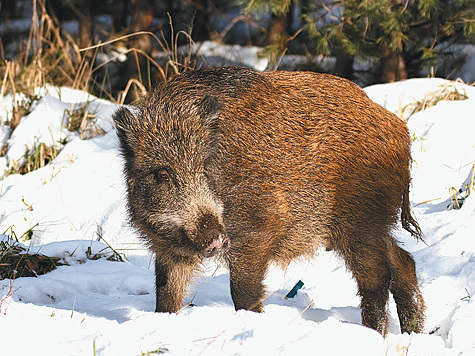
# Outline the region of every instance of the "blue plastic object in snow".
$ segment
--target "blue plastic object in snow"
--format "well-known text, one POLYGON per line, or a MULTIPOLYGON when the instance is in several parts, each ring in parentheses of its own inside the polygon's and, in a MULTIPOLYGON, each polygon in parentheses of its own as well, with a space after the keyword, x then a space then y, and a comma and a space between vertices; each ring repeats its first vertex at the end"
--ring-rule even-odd
POLYGON ((295 285, 287 294, 285 297, 285 299, 292 298, 294 298, 297 293, 297 291, 303 287, 304 284, 300 279, 295 285))

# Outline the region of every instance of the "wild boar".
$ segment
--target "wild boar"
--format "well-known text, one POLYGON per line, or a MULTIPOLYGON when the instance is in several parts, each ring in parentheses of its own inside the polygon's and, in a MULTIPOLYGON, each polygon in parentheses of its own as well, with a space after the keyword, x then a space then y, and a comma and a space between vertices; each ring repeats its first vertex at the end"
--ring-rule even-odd
POLYGON ((239 67, 193 70, 177 76, 156 88, 133 109, 120 108, 114 116, 124 163, 130 219, 156 257, 156 312, 175 312, 180 311, 189 280, 205 258, 217 255, 224 257, 230 272, 230 289, 235 308, 263 312, 264 280, 270 261, 285 266, 298 256, 313 257, 320 246, 330 247, 343 258, 357 283, 361 304, 362 323, 385 335, 388 321, 387 304, 390 290, 395 300, 402 332, 422 332, 424 322, 424 300, 418 287, 414 259, 396 243, 390 232, 398 222, 416 238, 421 237, 421 230, 411 214, 409 200, 410 172, 410 138, 406 125, 396 116, 370 100, 356 84, 335 76, 305 72, 261 72, 239 67))

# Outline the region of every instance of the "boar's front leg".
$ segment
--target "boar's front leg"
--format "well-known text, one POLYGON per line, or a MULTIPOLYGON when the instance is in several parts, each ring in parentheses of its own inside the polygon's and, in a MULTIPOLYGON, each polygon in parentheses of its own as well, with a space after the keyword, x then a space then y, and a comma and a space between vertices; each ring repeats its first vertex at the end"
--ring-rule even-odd
POLYGON ((236 310, 244 309, 256 312, 263 312, 264 287, 263 280, 266 272, 269 259, 259 246, 245 245, 237 246, 235 245, 230 248, 227 260, 230 272, 230 282, 231 294, 233 301, 236 310))
POLYGON ((161 259, 157 254, 155 265, 156 287, 156 312, 170 312, 168 313, 178 312, 182 307, 182 302, 186 293, 188 283, 195 268, 195 264, 182 261, 170 261, 170 257, 161 259))

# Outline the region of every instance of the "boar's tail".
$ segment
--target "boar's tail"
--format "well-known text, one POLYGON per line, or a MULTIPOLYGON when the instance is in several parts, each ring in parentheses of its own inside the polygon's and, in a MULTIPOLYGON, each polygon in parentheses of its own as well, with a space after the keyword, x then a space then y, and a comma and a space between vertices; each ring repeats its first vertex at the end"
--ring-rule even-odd
POLYGON ((412 215, 411 210, 409 199, 409 183, 403 193, 401 217, 402 225, 404 229, 417 239, 423 241, 422 232, 419 225, 415 219, 412 215))

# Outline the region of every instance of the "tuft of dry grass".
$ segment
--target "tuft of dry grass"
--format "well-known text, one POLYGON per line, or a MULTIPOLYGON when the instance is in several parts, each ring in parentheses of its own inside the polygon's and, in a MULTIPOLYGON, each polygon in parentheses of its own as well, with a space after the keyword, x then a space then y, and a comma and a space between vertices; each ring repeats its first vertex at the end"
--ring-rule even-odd
MULTIPOLYGON (((27 230, 22 236, 18 237, 11 226, 5 233, 8 237, 5 239, 0 239, 0 279, 7 279, 14 280, 20 277, 36 277, 39 275, 45 274, 55 269, 56 267, 69 265, 66 256, 73 257, 76 251, 65 251, 63 258, 57 257, 52 257, 37 253, 33 254, 29 253, 28 248, 18 242, 31 239, 33 233, 33 229, 39 225, 37 224, 32 228, 27 230)), ((107 245, 99 251, 93 253, 91 245, 86 251, 85 256, 75 257, 79 262, 83 263, 89 260, 105 259, 109 261, 120 262, 124 262, 127 260, 126 256, 115 249, 106 241, 101 236, 100 228, 97 233, 99 240, 104 242, 107 245)))
POLYGON ((139 73, 141 72, 139 56, 145 56, 149 67, 147 70, 147 76, 139 75, 139 78, 146 77, 145 83, 134 78, 129 79, 123 91, 121 91, 118 99, 118 103, 123 105, 130 90, 137 93, 136 97, 140 97, 146 94, 146 88, 152 87, 151 66, 159 73, 158 81, 166 81, 177 74, 191 70, 196 68, 197 62, 193 55, 192 47, 194 43, 191 37, 192 27, 187 31, 174 32, 173 21, 169 15, 169 24, 171 32, 169 41, 165 40, 165 35, 161 31, 161 39, 151 32, 143 31, 134 33, 114 39, 110 41, 83 49, 84 50, 91 50, 114 42, 121 41, 133 36, 151 36, 157 44, 160 49, 160 56, 166 59, 159 63, 147 54, 136 48, 127 49, 126 54, 133 54, 137 71, 139 73), (181 35, 186 38, 187 48, 185 51, 180 51, 178 45, 181 35))
POLYGON ((406 122, 410 117, 416 113, 427 109, 436 105, 441 101, 447 101, 464 100, 468 99, 468 96, 464 90, 459 90, 456 84, 458 82, 452 82, 440 86, 439 90, 427 94, 421 99, 407 105, 401 110, 399 117, 405 117, 406 122))
POLYGON ((6 143, 1 145, 0 146, 0 157, 1 157, 5 156, 8 150, 8 144, 6 143))
POLYGON ((98 226, 96 233, 98 237, 98 241, 105 242, 106 246, 98 252, 94 254, 92 252, 91 246, 88 247, 86 254, 87 259, 92 260, 96 260, 104 258, 109 261, 120 262, 125 262, 127 259, 123 253, 120 253, 109 244, 102 236, 102 229, 98 226))
MULTIPOLYGON (((43 167, 56 158, 67 141, 66 139, 61 139, 55 144, 49 145, 43 142, 35 141, 33 148, 26 148, 25 152, 22 158, 19 162, 13 160, 9 162, 9 168, 5 175, 6 176, 13 174, 26 174, 43 167)), ((77 132, 82 140, 104 135, 105 131, 97 124, 97 117, 90 109, 90 102, 72 105, 70 110, 65 110, 63 119, 65 128, 71 132, 77 132)), ((8 152, 8 144, 0 146, 0 156, 5 156, 8 152)), ((32 104, 30 103, 25 107, 22 106, 24 112, 28 111, 32 104)), ((13 131, 16 125, 11 124, 13 131)))
POLYGON ((78 132, 82 140, 104 135, 105 131, 101 127, 96 124, 97 118, 95 114, 90 111, 89 103, 84 103, 73 107, 65 112, 67 116, 67 125, 66 123, 67 130, 72 132, 74 131, 78 132))
POLYGON ((38 96, 32 95, 26 96, 22 95, 19 99, 14 101, 12 110, 12 114, 9 120, 7 120, 7 124, 12 131, 20 124, 21 118, 29 114, 35 102, 39 100, 38 96))
POLYGON ((463 184, 461 188, 457 189, 453 187, 449 188, 450 203, 447 207, 448 210, 453 209, 457 210, 461 208, 465 200, 471 193, 475 188, 475 164, 473 164, 469 176, 463 184))
POLYGON ((61 149, 54 145, 50 146, 42 142, 37 142, 31 150, 27 149, 25 153, 21 162, 17 162, 11 161, 8 171, 6 175, 15 174, 26 174, 43 167, 55 158, 59 153, 61 149))
POLYGON ((0 241, 0 279, 4 279, 8 278, 13 280, 20 277, 34 277, 53 271, 57 266, 64 265, 59 262, 60 258, 53 257, 49 257, 39 254, 29 254, 26 248, 12 240, 7 240, 5 241, 0 241))
POLYGON ((57 85, 66 85, 77 89, 88 90, 92 72, 91 61, 79 52, 79 48, 74 39, 63 30, 47 12, 44 0, 33 0, 33 15, 29 35, 22 47, 23 49, 18 57, 12 61, 5 61, 4 65, 0 67, 0 74, 4 79, 3 95, 6 91, 14 94, 19 93, 31 93, 34 88, 41 87, 48 83, 53 83, 57 85))
POLYGON ((169 351, 168 349, 164 347, 161 347, 155 350, 151 351, 149 351, 141 352, 140 356, 161 355, 160 354, 168 353, 169 351))

